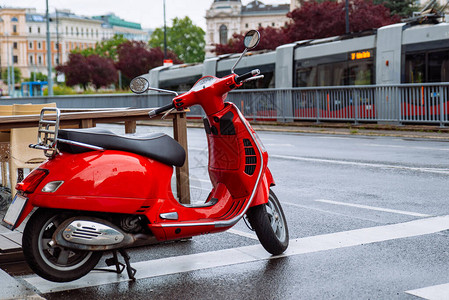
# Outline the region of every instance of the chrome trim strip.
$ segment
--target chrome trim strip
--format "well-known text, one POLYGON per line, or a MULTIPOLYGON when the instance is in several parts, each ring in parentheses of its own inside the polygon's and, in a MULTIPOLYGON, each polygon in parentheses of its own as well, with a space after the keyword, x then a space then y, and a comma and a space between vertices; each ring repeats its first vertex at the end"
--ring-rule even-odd
POLYGON ((92 145, 79 142, 71 141, 72 140, 67 140, 59 138, 58 137, 57 141, 60 142, 72 145, 79 146, 85 148, 93 149, 94 150, 105 151, 106 149, 104 148, 92 145))
POLYGON ((258 150, 261 162, 261 166, 255 185, 248 201, 242 214, 240 214, 229 220, 223 221, 216 221, 197 223, 179 223, 161 224, 162 227, 181 227, 202 226, 207 226, 214 225, 216 228, 233 226, 235 224, 241 219, 248 209, 253 200, 263 172, 263 166, 264 162, 262 152, 258 143, 256 139, 249 128, 246 120, 236 105, 231 102, 227 102, 235 108, 238 114, 240 119, 245 126, 258 150))

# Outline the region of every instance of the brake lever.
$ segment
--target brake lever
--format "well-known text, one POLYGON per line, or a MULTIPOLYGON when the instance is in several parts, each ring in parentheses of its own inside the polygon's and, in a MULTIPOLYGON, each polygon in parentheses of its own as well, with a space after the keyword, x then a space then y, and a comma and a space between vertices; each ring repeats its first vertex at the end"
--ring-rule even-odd
POLYGON ((264 78, 264 75, 260 75, 252 77, 251 77, 241 82, 244 83, 251 81, 260 79, 264 78))

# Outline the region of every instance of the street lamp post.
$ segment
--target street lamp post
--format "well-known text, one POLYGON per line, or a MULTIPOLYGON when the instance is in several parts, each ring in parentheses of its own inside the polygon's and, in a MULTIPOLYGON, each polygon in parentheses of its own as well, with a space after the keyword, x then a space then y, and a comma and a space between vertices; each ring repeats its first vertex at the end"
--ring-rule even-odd
POLYGON ((349 0, 346 0, 345 3, 345 18, 346 30, 346 34, 348 34, 350 30, 349 27, 349 0))
POLYGON ((167 58, 167 42, 166 25, 166 9, 165 0, 163 2, 164 24, 164 60, 168 59, 167 58))
POLYGON ((47 56, 48 76, 48 96, 53 96, 53 85, 52 72, 51 53, 50 34, 49 13, 48 4, 48 0, 46 0, 46 27, 47 31, 46 34, 47 52, 47 56))

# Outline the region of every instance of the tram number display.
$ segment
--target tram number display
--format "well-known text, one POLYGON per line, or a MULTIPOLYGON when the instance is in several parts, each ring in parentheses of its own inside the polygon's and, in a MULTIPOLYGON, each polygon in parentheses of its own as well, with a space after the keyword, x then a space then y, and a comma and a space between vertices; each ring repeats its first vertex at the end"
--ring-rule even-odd
POLYGON ((372 58, 373 56, 372 50, 367 50, 365 51, 353 52, 349 54, 349 59, 352 60, 358 60, 372 58))

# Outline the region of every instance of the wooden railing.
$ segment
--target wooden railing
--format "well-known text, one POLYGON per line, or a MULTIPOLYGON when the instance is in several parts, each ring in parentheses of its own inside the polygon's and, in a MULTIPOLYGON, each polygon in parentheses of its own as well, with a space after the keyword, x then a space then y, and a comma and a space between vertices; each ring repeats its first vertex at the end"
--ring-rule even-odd
MULTIPOLYGON (((148 114, 152 109, 119 109, 115 110, 99 110, 75 112, 70 112, 62 110, 60 118, 60 127, 70 126, 84 128, 94 127, 99 123, 106 123, 125 122, 125 133, 135 133, 136 129, 136 121, 141 120, 157 120, 161 118, 160 115, 150 119, 148 114)), ((183 167, 176 167, 176 185, 178 198, 181 204, 190 204, 189 172, 188 167, 187 133, 186 124, 186 112, 175 112, 167 115, 164 119, 171 119, 173 123, 173 131, 174 139, 177 140, 186 151, 186 159, 183 167)), ((0 130, 9 130, 13 128, 38 127, 39 115, 16 115, 14 116, 0 116, 0 130)))

